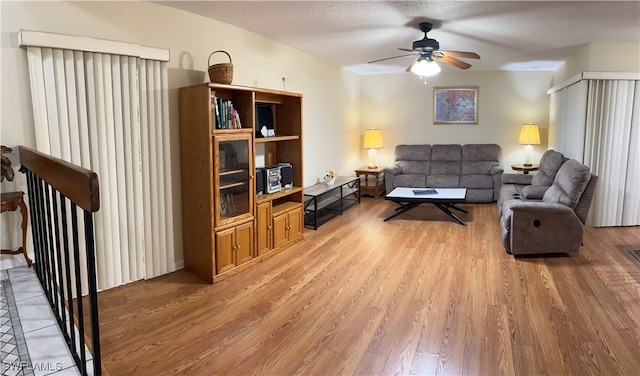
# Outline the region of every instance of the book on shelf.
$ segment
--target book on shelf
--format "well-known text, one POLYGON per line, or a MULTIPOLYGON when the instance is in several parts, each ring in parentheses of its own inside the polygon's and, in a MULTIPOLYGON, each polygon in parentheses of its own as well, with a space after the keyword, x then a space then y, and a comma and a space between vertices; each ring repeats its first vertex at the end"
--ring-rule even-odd
POLYGON ((212 95, 212 116, 214 120, 213 123, 214 129, 241 129, 242 125, 239 113, 234 107, 232 100, 226 100, 215 96, 214 92, 212 95))

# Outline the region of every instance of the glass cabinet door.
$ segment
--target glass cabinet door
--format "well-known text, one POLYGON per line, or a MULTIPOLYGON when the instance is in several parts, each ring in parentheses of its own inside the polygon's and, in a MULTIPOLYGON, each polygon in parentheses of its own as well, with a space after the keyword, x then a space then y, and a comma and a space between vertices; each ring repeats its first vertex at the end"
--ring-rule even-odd
POLYGON ((214 166, 215 184, 214 188, 215 200, 216 226, 218 226, 253 215, 253 199, 255 195, 255 188, 253 182, 253 162, 250 157, 252 145, 251 134, 221 135, 214 135, 214 166))

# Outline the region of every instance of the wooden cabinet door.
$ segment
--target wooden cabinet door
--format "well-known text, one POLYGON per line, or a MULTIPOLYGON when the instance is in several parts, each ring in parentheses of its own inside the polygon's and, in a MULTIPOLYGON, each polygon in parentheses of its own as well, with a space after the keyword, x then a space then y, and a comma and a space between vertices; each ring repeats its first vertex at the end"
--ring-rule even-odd
POLYGON ((215 223, 216 227, 230 224, 253 215, 253 200, 255 196, 255 190, 253 160, 253 146, 251 133, 234 133, 213 136, 214 162, 213 166, 214 180, 214 203, 215 223))
POLYGON ((273 247, 274 249, 284 245, 290 241, 302 236, 304 223, 303 222, 303 216, 302 207, 297 207, 274 217, 273 218, 273 247))
POLYGON ((288 216, 286 212, 277 216, 273 217, 273 247, 274 249, 287 243, 288 239, 288 216))
POLYGON ((231 269, 236 266, 234 258, 235 238, 235 228, 231 228, 217 232, 216 231, 215 240, 216 273, 216 275, 231 269))
POLYGON ((292 209, 288 214, 288 225, 289 227, 288 240, 292 240, 302 236, 304 223, 303 222, 303 213, 302 208, 292 209))
POLYGON ((265 203, 258 204, 256 208, 256 242, 257 254, 260 255, 270 251, 272 247, 271 242, 271 224, 272 218, 271 205, 270 201, 265 203))
POLYGON ((236 265, 240 265, 254 258, 254 241, 253 222, 249 222, 244 224, 240 225, 235 228, 235 237, 236 247, 235 249, 236 265))

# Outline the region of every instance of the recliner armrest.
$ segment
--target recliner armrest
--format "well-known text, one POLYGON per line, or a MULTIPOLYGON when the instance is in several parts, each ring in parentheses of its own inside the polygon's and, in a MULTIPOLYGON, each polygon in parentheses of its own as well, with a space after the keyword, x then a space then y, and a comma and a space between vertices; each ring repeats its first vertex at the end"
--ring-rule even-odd
POLYGON ((516 201, 508 203, 508 210, 503 210, 503 225, 508 225, 510 248, 512 254, 527 254, 560 253, 578 251, 582 243, 584 228, 579 218, 571 208, 559 203, 554 203, 523 201, 516 201))
POLYGON ((547 186, 533 185, 529 185, 522 188, 521 192, 525 199, 532 200, 542 200, 544 194, 549 187, 547 186))

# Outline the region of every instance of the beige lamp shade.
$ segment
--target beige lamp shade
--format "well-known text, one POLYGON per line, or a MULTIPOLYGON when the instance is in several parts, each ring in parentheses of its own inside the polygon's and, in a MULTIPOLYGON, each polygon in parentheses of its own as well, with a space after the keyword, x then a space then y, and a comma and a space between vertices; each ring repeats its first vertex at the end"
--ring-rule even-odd
POLYGON ((368 129, 365 131, 364 142, 364 149, 376 149, 383 148, 383 142, 380 129, 368 129))
POLYGON ((526 145, 536 145, 540 144, 540 138, 538 125, 529 123, 522 126, 519 138, 519 144, 526 145))
POLYGON ((377 168, 376 161, 377 153, 376 149, 383 148, 383 142, 380 129, 366 129, 364 137, 364 148, 369 149, 368 153, 369 161, 369 168, 373 169, 377 168))

